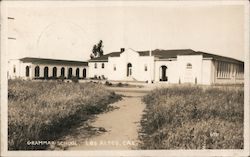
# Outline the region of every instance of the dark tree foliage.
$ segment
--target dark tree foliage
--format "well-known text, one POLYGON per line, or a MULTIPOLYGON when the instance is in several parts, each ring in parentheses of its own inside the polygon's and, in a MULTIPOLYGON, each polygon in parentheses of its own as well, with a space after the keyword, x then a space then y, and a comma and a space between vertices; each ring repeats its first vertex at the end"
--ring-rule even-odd
POLYGON ((103 47, 103 41, 101 40, 100 39, 99 43, 94 45, 92 51, 91 55, 89 56, 92 58, 94 58, 99 57, 103 55, 103 49, 104 45, 103 47))

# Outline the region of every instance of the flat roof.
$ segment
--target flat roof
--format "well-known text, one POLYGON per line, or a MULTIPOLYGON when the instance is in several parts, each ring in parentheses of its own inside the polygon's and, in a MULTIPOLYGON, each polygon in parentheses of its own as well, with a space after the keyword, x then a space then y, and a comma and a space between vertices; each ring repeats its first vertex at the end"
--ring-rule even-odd
POLYGON ((88 66, 88 62, 82 61, 77 61, 67 60, 55 59, 41 58, 25 57, 26 58, 21 58, 20 60, 25 63, 30 62, 36 64, 54 64, 61 65, 59 64, 69 65, 84 66, 88 66))

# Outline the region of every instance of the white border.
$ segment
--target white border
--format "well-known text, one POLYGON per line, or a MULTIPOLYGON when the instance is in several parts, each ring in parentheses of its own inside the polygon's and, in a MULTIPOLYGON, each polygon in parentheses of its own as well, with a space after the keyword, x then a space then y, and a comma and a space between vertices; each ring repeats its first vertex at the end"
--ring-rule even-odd
POLYGON ((1 4, 1 60, 1 107, 1 156, 69 156, 248 156, 250 155, 249 151, 250 147, 249 142, 249 117, 250 115, 249 104, 249 48, 250 50, 249 43, 249 1, 155 1, 157 2, 149 1, 130 1, 126 2, 122 1, 77 1, 76 3, 72 3, 72 1, 34 1, 2 1, 1 4), (244 78, 245 76, 244 96, 245 100, 244 109, 244 150, 143 150, 121 151, 101 151, 97 150, 93 151, 7 151, 7 78, 6 74, 7 64, 6 58, 7 46, 7 40, 5 40, 6 35, 7 23, 6 16, 8 7, 51 7, 54 5, 58 7, 75 7, 79 6, 79 2, 81 7, 83 6, 90 7, 97 7, 120 6, 153 6, 157 7, 180 6, 205 6, 232 5, 244 5, 245 11, 245 23, 244 27, 245 33, 245 71, 244 78))

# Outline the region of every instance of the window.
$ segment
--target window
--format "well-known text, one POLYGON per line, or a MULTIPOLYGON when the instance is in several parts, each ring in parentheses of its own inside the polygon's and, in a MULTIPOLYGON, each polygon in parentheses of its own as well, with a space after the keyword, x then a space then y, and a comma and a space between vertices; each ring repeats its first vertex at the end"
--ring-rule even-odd
POLYGON ((102 64, 102 68, 106 67, 105 66, 103 62, 102 64))
POLYGON ((16 66, 14 64, 13 68, 13 72, 16 73, 16 66))
POLYGON ((95 69, 97 69, 97 63, 95 63, 94 66, 95 69))
POLYGON ((145 65, 144 68, 145 71, 148 71, 147 65, 145 65))
POLYGON ((49 69, 50 68, 46 67, 44 69, 44 78, 47 79, 48 77, 48 73, 49 69))
POLYGON ((65 75, 65 68, 63 66, 61 69, 61 76, 64 77, 65 75))
POLYGON ((237 72, 237 67, 235 68, 236 67, 231 67, 231 64, 226 62, 218 61, 217 64, 218 62, 217 67, 217 77, 220 78, 230 78, 231 76, 232 74, 233 76, 233 71, 235 71, 236 69, 236 74, 237 72))
POLYGON ((192 64, 191 63, 187 63, 186 68, 187 69, 192 69, 192 64))
POLYGON ((116 66, 115 64, 113 68, 114 70, 115 72, 116 70, 116 66))
POLYGON ((72 68, 69 68, 68 71, 68 78, 71 79, 72 77, 72 70, 73 72, 72 68))
POLYGON ((84 67, 83 72, 83 78, 86 78, 86 69, 84 67))
POLYGON ((39 77, 40 73, 40 70, 39 66, 36 66, 35 69, 35 77, 39 77))
POLYGON ((76 70, 76 77, 79 78, 80 76, 80 72, 78 67, 76 70))
POLYGON ((26 66, 26 77, 29 77, 29 66, 26 66))
POLYGON ((241 65, 237 64, 239 65, 236 65, 236 77, 239 78, 243 78, 244 76, 244 65, 243 64, 241 65))
POLYGON ((53 78, 56 78, 57 76, 57 68, 55 67, 53 67, 53 78))

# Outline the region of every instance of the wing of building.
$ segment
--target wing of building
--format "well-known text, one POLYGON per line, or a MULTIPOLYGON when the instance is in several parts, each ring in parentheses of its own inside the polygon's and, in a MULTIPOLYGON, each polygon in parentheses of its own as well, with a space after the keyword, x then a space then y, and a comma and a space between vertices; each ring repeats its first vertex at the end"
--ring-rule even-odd
POLYGON ((175 83, 192 83, 210 85, 212 84, 227 83, 233 84, 238 83, 244 83, 244 62, 235 59, 193 50, 189 49, 169 50, 161 50, 157 49, 152 51, 136 51, 132 49, 122 49, 118 52, 114 52, 104 55, 100 57, 89 60, 89 77, 94 78, 105 78, 109 80, 130 81, 160 82, 175 83))
POLYGON ((79 79, 88 77, 87 76, 88 70, 88 62, 77 61, 63 60, 54 59, 34 58, 26 57, 21 59, 9 60, 8 63, 8 79, 22 78, 23 79, 55 79, 61 77, 66 78, 70 78, 74 76, 78 77, 79 79))

